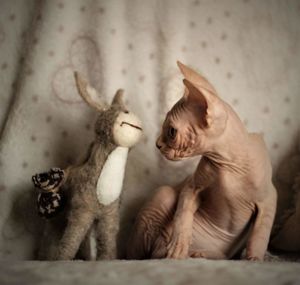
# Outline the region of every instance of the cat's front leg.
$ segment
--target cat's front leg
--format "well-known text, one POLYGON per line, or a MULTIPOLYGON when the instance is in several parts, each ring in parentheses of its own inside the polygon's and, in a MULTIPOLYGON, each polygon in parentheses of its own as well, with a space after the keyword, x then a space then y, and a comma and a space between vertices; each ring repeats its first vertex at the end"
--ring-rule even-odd
POLYGON ((274 220, 276 210, 277 198, 277 194, 276 189, 271 184, 270 189, 262 200, 256 203, 256 207, 257 211, 252 231, 248 240, 246 250, 246 259, 253 261, 260 261, 264 260, 264 258, 268 245, 271 231, 274 220))
POLYGON ((183 259, 188 257, 188 253, 191 242, 192 234, 193 217, 193 213, 189 211, 181 212, 180 217, 175 219, 171 227, 171 235, 170 240, 167 246, 167 258, 179 259, 183 259))
POLYGON ((188 183, 184 186, 179 195, 176 211, 172 222, 169 229, 170 233, 170 239, 167 246, 167 258, 182 259, 188 257, 188 253, 192 238, 192 230, 193 226, 194 214, 199 207, 200 203, 198 192, 193 186, 188 183))

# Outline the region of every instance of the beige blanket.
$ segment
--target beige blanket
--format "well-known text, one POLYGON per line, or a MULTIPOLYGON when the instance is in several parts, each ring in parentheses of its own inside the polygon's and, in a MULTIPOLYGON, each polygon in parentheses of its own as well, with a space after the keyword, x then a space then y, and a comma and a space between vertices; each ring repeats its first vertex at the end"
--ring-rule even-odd
POLYGON ((263 132, 275 168, 291 149, 300 125, 299 107, 300 103, 300 16, 300 3, 296 0, 283 1, 239 0, 214 1, 192 0, 147 0, 71 1, 64 0, 52 1, 0 1, 0 131, 0 258, 25 259, 32 258, 37 244, 42 223, 36 214, 31 175, 48 169, 53 166, 63 167, 81 158, 92 138, 95 113, 84 104, 76 92, 72 75, 73 70, 78 70, 88 78, 104 98, 110 100, 117 88, 124 88, 129 107, 143 119, 145 132, 143 140, 129 155, 125 181, 125 189, 122 206, 122 241, 124 245, 133 218, 144 199, 160 184, 175 183, 191 171, 196 162, 168 163, 156 151, 154 142, 167 109, 179 98, 183 88, 181 78, 175 64, 177 59, 204 73, 216 87, 221 97, 231 104, 251 131, 263 132))

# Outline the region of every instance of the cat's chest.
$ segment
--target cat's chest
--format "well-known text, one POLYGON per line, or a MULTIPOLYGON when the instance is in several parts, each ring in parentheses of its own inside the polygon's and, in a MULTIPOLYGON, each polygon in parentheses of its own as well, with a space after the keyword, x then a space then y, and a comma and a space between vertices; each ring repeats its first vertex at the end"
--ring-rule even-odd
POLYGON ((118 199, 121 193, 122 189, 124 176, 128 153, 128 148, 122 147, 117 147, 108 157, 103 167, 97 182, 97 186, 96 190, 99 203, 103 205, 108 205, 118 199))
POLYGON ((253 208, 254 195, 254 191, 246 178, 242 178, 238 176, 234 175, 225 173, 220 173, 215 179, 214 183, 209 187, 208 191, 203 191, 204 200, 208 199, 207 200, 210 207, 217 209, 222 209, 220 212, 224 214, 226 212, 235 212, 240 210, 242 211, 240 215, 245 212, 247 216, 250 210, 251 213, 253 208))

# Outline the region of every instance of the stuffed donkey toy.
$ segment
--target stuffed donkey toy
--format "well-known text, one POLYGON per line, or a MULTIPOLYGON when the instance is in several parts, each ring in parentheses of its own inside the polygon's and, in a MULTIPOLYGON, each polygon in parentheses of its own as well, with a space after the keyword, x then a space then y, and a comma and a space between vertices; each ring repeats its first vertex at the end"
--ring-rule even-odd
MULTIPOLYGON (((66 204, 62 212, 48 222, 48 228, 45 232, 40 255, 40 259, 68 260, 74 259, 80 248, 84 251, 89 250, 89 236, 90 230, 94 226, 96 239, 97 253, 97 259, 112 259, 117 257, 116 240, 119 227, 119 204, 128 152, 129 148, 135 145, 141 137, 142 132, 141 121, 133 113, 128 111, 122 101, 123 90, 118 90, 110 106, 100 101, 96 91, 75 71, 75 78, 78 91, 84 100, 99 113, 95 126, 95 139, 91 145, 84 161, 79 165, 71 166, 64 170, 62 179, 64 183, 53 183, 60 188, 56 193, 60 193, 66 204), (44 249, 51 244, 51 248, 44 249)), ((47 174, 42 176, 36 175, 33 179, 36 186, 40 185, 42 180, 47 180, 47 174)), ((45 181, 42 186, 49 185, 45 181)))

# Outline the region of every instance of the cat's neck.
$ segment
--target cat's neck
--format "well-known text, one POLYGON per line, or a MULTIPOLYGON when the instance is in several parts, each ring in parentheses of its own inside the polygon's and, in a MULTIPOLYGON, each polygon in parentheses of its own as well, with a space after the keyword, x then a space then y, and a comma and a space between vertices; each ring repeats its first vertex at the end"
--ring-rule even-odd
POLYGON ((242 172, 246 171, 246 167, 248 170, 249 158, 249 152, 251 147, 251 143, 250 136, 246 129, 238 118, 229 116, 227 124, 224 133, 220 136, 216 142, 212 144, 210 148, 203 154, 212 164, 219 168, 226 168, 231 169, 235 171, 242 172))

